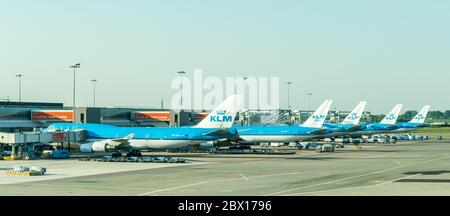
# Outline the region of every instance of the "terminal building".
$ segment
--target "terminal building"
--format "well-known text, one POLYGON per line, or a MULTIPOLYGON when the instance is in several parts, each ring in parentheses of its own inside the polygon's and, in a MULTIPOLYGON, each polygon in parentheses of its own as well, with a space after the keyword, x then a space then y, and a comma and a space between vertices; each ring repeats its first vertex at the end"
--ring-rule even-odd
POLYGON ((66 107, 61 103, 22 102, 0 102, 0 132, 10 132, 33 131, 37 130, 41 128, 45 128, 54 123, 66 122, 87 123, 98 123, 118 126, 145 127, 167 127, 193 125, 197 123, 205 117, 208 113, 200 112, 192 112, 176 111, 168 109, 148 109, 126 108, 84 107, 76 107, 74 111, 72 107, 66 107))
POLYGON ((79 149, 79 144, 86 141, 86 135, 84 130, 76 131, 66 131, 42 132, 41 129, 47 128, 50 124, 67 122, 84 123, 98 123, 118 126, 141 127, 168 127, 194 125, 206 117, 208 113, 200 112, 193 112, 177 111, 166 109, 122 108, 88 107, 65 107, 63 103, 27 102, 11 102, 0 102, 0 153, 10 150, 11 158, 33 158, 35 148, 42 144, 50 144, 72 150, 79 149))

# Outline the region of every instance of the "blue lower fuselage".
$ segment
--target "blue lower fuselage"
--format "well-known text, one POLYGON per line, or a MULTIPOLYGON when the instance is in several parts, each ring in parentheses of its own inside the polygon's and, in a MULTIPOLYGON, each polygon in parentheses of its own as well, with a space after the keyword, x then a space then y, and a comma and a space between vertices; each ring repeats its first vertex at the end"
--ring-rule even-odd
POLYGON ((359 125, 352 124, 332 123, 325 123, 322 127, 328 129, 332 132, 331 133, 323 135, 321 138, 344 136, 345 136, 351 133, 362 129, 361 128, 359 125))
POLYGON ((63 131, 84 130, 86 131, 87 139, 93 140, 117 139, 126 137, 132 134, 133 136, 132 141, 135 145, 139 145, 139 148, 150 148, 154 147, 161 148, 176 148, 182 146, 197 144, 209 141, 214 141, 219 139, 230 138, 237 135, 236 129, 228 129, 228 133, 222 133, 215 135, 204 135, 207 133, 212 132, 219 129, 211 128, 176 127, 168 128, 158 128, 136 127, 122 127, 100 124, 85 124, 63 123, 57 123, 49 126, 46 130, 58 130, 63 131))
POLYGON ((370 135, 382 133, 393 133, 394 131, 395 130, 399 128, 399 126, 395 124, 391 124, 373 123, 360 123, 359 125, 361 129, 361 130, 355 132, 351 132, 350 135, 360 136, 363 135, 370 135))
POLYGON ((430 124, 424 123, 420 123, 402 122, 397 122, 398 128, 393 131, 396 132, 404 132, 413 131, 417 129, 426 127, 430 127, 430 124))
MULTIPOLYGON (((245 142, 257 143, 262 142, 278 142, 282 143, 295 142, 301 141, 307 139, 313 139, 319 135, 311 132, 316 132, 321 129, 317 128, 313 128, 298 126, 236 126, 232 128, 238 130, 239 138, 245 142)), ((330 131, 324 130, 320 133, 326 133, 330 131)))

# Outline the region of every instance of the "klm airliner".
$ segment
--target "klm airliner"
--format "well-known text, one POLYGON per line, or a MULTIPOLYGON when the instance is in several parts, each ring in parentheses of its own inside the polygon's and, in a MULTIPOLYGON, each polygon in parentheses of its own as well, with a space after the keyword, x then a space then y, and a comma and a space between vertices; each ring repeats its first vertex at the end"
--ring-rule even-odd
POLYGON ((420 111, 410 122, 399 122, 396 124, 400 127, 392 132, 406 132, 415 130, 419 128, 428 127, 431 125, 425 123, 425 121, 431 106, 429 105, 425 105, 420 111))
POLYGON ((273 143, 282 143, 297 142, 316 137, 316 136, 328 133, 330 130, 321 128, 328 114, 329 109, 332 103, 332 100, 326 100, 314 113, 305 123, 301 125, 287 126, 238 126, 232 127, 237 130, 239 135, 239 143, 260 143, 264 142, 273 143))
POLYGON ((345 119, 340 123, 325 123, 323 127, 331 130, 331 133, 326 135, 325 137, 333 137, 342 136, 347 134, 351 132, 357 131, 361 129, 359 123, 362 117, 362 115, 366 105, 366 101, 361 101, 345 119))
POLYGON ((238 95, 233 95, 228 98, 196 126, 190 127, 157 128, 137 127, 119 127, 101 124, 85 124, 63 123, 52 124, 46 129, 47 131, 58 130, 63 131, 80 129, 84 129, 87 133, 88 143, 81 144, 80 148, 81 152, 117 152, 122 151, 137 152, 141 150, 162 149, 178 148, 198 144, 209 141, 214 141, 233 137, 237 135, 237 130, 232 128, 235 117, 240 108, 241 99, 238 95))
POLYGON ((401 104, 397 104, 391 111, 390 113, 386 115, 384 119, 379 123, 363 123, 359 124, 362 129, 358 131, 354 132, 351 132, 349 135, 355 136, 368 135, 383 133, 390 133, 396 129, 400 128, 399 127, 396 123, 403 105, 401 104))

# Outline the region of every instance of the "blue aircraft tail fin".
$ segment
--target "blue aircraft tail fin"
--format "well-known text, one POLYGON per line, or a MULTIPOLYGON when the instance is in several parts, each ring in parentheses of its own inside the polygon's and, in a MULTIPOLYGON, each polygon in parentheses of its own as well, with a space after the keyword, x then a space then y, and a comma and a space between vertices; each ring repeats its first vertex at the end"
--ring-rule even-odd
POLYGON ((397 104, 391 111, 390 113, 386 115, 384 119, 379 123, 383 124, 395 124, 398 118, 403 105, 404 104, 397 104))
POLYGON ((366 105, 366 101, 361 101, 353 110, 342 122, 342 124, 349 124, 358 125, 361 118, 362 118, 362 114, 364 110, 366 105))
POLYGON ((320 128, 321 128, 326 119, 328 115, 328 112, 332 103, 332 100, 325 100, 322 104, 305 123, 302 124, 303 127, 320 128))
POLYGON ((198 128, 231 128, 237 113, 240 109, 241 104, 242 100, 241 96, 237 95, 231 95, 205 118, 198 124, 193 127, 198 128))
POLYGON ((429 105, 427 105, 423 107, 420 111, 410 122, 413 123, 417 123, 422 124, 424 123, 431 106, 429 105))

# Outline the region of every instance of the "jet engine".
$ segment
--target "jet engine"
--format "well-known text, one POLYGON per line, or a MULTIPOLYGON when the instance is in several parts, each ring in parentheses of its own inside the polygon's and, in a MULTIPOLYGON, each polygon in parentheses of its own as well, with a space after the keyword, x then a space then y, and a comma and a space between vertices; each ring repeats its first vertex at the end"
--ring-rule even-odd
POLYGON ((108 141, 110 140, 104 140, 102 141, 98 141, 90 143, 81 144, 80 147, 80 151, 84 153, 101 152, 108 152, 113 151, 116 149, 114 145, 108 144, 108 141))
POLYGON ((211 148, 217 145, 217 141, 210 141, 202 143, 199 145, 199 147, 204 148, 211 148))

